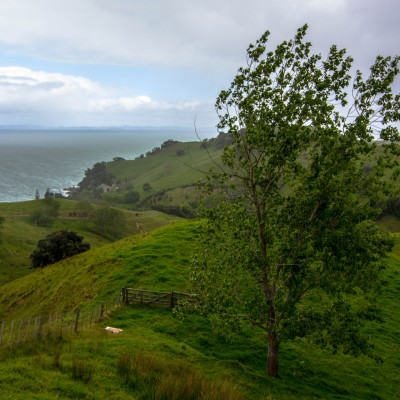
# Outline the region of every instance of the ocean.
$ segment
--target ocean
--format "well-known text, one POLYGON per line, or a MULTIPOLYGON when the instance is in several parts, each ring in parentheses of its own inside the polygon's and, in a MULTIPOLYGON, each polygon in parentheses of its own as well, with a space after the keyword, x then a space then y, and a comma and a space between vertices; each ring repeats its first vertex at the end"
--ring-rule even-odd
POLYGON ((7 130, 0 131, 0 202, 9 202, 33 200, 37 189, 42 198, 47 188, 60 189, 78 184, 84 176, 85 170, 97 162, 110 161, 115 157, 122 157, 126 159, 133 159, 137 156, 150 150, 156 146, 160 146, 162 142, 168 139, 173 139, 183 141, 193 141, 197 140, 194 132, 189 129, 187 131, 181 130, 68 130, 7 130))

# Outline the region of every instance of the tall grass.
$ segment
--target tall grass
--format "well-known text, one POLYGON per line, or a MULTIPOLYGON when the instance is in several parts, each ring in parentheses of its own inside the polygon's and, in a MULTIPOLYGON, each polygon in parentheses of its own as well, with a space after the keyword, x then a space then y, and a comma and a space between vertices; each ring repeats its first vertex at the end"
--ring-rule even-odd
POLYGON ((192 369, 191 365, 187 362, 181 361, 166 361, 159 358, 155 354, 144 355, 141 351, 134 354, 126 352, 122 352, 117 358, 116 366, 118 374, 121 376, 125 384, 129 386, 134 392, 139 394, 141 399, 170 400, 244 400, 244 396, 236 385, 227 380, 217 380, 213 381, 205 377, 197 371, 192 369))

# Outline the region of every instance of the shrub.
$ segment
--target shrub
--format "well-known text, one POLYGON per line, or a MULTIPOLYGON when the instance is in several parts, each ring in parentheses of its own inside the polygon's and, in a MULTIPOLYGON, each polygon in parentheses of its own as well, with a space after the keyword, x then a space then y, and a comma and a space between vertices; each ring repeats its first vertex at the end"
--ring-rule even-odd
POLYGON ((72 231, 62 230, 54 232, 39 240, 37 248, 30 256, 33 268, 42 267, 83 252, 90 249, 90 244, 87 242, 83 242, 83 237, 72 231))

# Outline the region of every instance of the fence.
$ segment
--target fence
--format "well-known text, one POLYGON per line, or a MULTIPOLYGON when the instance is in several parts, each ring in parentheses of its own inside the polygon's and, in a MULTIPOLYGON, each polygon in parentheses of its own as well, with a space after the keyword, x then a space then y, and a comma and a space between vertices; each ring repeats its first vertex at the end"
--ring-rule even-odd
POLYGON ((121 304, 122 300, 121 291, 119 291, 105 300, 93 305, 80 309, 78 308, 70 312, 44 316, 27 317, 19 320, 13 320, 9 325, 3 320, 0 325, 0 346, 5 345, 14 345, 28 340, 33 337, 39 337, 50 333, 62 336, 71 334, 88 329, 93 326, 100 320, 111 312, 112 309, 121 304))
POLYGON ((180 300, 190 303, 196 302, 193 295, 174 291, 170 292, 165 292, 125 288, 122 289, 109 298, 94 305, 64 313, 54 315, 30 317, 18 320, 13 320, 11 324, 7 324, 3 320, 0 326, 0 345, 9 345, 18 344, 31 338, 49 334, 57 334, 61 336, 75 333, 90 328, 105 316, 109 314, 112 309, 121 304, 131 304, 136 303, 145 304, 156 304, 173 308, 177 305, 180 300))
POLYGON ((124 304, 140 303, 141 304, 156 304, 170 307, 172 308, 176 306, 180 300, 184 300, 186 302, 192 303, 196 301, 191 294, 184 293, 172 291, 173 292, 165 292, 155 291, 136 289, 126 288, 122 288, 122 300, 124 304))

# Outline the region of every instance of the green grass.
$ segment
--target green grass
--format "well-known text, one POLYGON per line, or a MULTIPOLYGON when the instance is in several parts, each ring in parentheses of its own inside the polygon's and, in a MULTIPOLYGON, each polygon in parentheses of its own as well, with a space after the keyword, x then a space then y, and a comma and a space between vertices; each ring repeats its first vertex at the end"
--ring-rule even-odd
POLYGON ((378 224, 386 227, 389 231, 394 232, 400 232, 400 218, 397 217, 393 215, 389 215, 381 218, 377 221, 378 224))
POLYGON ((161 190, 172 189, 186 185, 195 183, 204 176, 204 171, 206 174, 211 166, 215 166, 210 154, 214 160, 219 160, 223 150, 218 150, 212 147, 206 151, 199 142, 187 142, 185 143, 179 143, 169 147, 154 155, 136 160, 129 160, 122 162, 111 162, 107 163, 107 170, 115 176, 116 181, 125 184, 128 182, 132 184, 135 190, 139 191, 141 199, 149 194, 153 194, 161 190), (152 187, 151 191, 144 193, 142 187, 144 183, 150 183, 152 187), (186 152, 183 156, 176 156, 176 151, 180 149, 186 152))
POLYGON ((173 290, 182 291, 187 288, 187 273, 191 255, 196 247, 196 236, 195 231, 197 222, 176 224, 170 229, 159 228, 150 233, 128 237, 119 241, 96 248, 31 273, 19 279, 9 282, 1 287, 0 296, 0 315, 7 320, 15 319, 30 315, 45 315, 70 311, 78 306, 84 306, 89 304, 97 298, 105 298, 124 286, 146 289, 173 290))
MULTIPOLYGON (((60 215, 54 222, 52 226, 47 227, 35 226, 30 222, 28 216, 39 206, 36 201, 9 203, 0 203, 0 215, 5 216, 6 220, 0 232, 1 243, 0 248, 0 285, 11 281, 32 272, 29 268, 31 266, 29 256, 36 247, 39 240, 54 231, 62 229, 73 230, 84 236, 85 240, 90 243, 92 248, 103 246, 111 241, 88 230, 81 218, 75 214, 76 201, 60 199, 60 215)), ((182 220, 180 218, 155 211, 144 211, 138 212, 124 211, 127 221, 127 227, 126 236, 150 231, 159 227, 182 220)))
MULTIPOLYGON (((105 320, 91 330, 79 333, 74 339, 66 338, 60 341, 49 339, 47 343, 27 344, 14 349, 0 350, 0 385, 3 396, 7 395, 14 399, 31 398, 79 398, 98 399, 107 396, 114 398, 155 398, 150 388, 171 387, 180 382, 175 368, 182 368, 190 372, 186 379, 193 379, 194 385, 201 381, 208 387, 224 386, 248 399, 398 399, 400 364, 398 358, 400 351, 400 242, 388 260, 388 267, 384 272, 386 282, 379 299, 384 319, 382 324, 371 322, 365 327, 376 346, 375 351, 385 361, 379 364, 366 357, 355 358, 340 354, 334 355, 302 340, 282 344, 280 356, 280 379, 275 379, 265 376, 266 358, 266 341, 263 333, 249 328, 227 340, 213 331, 208 320, 192 314, 182 322, 168 309, 157 306, 127 306, 118 308, 105 320), (107 325, 123 329, 123 333, 115 335, 103 331, 107 325), (143 365, 134 371, 128 364, 143 365)), ((197 248, 197 221, 190 221, 158 229, 147 234, 126 238, 63 261, 3 286, 0 292, 0 315, 8 320, 25 316, 67 311, 79 305, 86 305, 98 299, 103 299, 122 286, 159 290, 187 290, 190 258, 197 248)))

